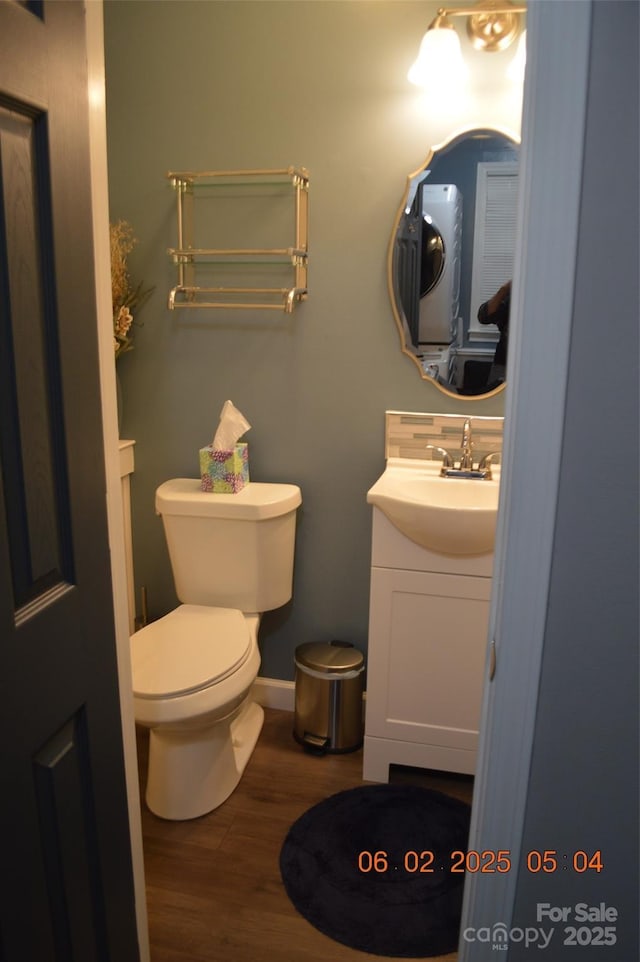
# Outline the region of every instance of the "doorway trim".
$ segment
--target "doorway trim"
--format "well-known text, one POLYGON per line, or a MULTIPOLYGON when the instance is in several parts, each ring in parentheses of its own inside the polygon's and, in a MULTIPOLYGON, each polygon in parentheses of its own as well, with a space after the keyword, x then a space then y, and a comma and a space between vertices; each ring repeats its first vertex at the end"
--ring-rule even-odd
POLYGON ((106 494, 119 685, 120 705, 135 897, 135 905, 140 962, 149 962, 150 956, 142 839, 141 816, 129 643, 129 629, 123 513, 118 436, 115 365, 114 359, 110 259, 104 51, 103 0, 85 1, 92 205, 100 374, 106 482, 106 494))
POLYGON ((522 135, 519 222, 523 225, 516 252, 505 411, 504 452, 487 659, 487 679, 493 655, 497 663, 494 677, 485 686, 469 850, 509 850, 513 869, 501 875, 468 874, 466 878, 459 949, 459 962, 485 962, 487 945, 473 940, 474 930, 499 924, 511 929, 522 844, 553 554, 577 258, 591 34, 592 0, 581 3, 531 3, 527 15, 528 45, 522 135), (563 229, 549 230, 556 223, 563 229))

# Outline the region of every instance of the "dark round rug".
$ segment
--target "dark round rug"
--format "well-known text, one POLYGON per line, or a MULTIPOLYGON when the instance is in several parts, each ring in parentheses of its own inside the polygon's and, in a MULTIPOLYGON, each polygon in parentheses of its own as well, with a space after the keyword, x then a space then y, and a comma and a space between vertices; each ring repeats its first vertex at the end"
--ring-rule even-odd
POLYGON ((281 850, 280 869, 286 892, 299 913, 324 934, 354 949, 379 955, 407 958, 423 958, 453 952, 457 947, 465 872, 451 872, 457 861, 450 853, 467 849, 471 807, 455 798, 414 785, 382 785, 362 786, 333 795, 307 811, 291 827, 281 850))

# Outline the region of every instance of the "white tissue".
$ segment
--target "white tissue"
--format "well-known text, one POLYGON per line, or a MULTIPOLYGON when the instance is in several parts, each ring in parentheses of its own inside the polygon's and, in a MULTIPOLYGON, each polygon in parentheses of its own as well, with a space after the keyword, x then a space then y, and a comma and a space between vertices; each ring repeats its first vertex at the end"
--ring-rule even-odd
POLYGON ((251 426, 244 416, 234 405, 231 400, 227 400, 223 406, 220 416, 219 424, 213 440, 213 450, 232 450, 238 440, 251 426))

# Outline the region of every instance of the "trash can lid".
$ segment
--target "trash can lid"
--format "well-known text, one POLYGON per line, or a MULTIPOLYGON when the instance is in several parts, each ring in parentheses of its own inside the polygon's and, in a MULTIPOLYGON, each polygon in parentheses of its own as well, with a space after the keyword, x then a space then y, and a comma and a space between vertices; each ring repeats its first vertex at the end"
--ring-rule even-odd
POLYGON ((308 642, 297 647, 295 653, 295 659, 302 666, 321 672, 331 673, 357 671, 364 667, 364 655, 350 643, 340 642, 325 643, 321 642, 308 642))

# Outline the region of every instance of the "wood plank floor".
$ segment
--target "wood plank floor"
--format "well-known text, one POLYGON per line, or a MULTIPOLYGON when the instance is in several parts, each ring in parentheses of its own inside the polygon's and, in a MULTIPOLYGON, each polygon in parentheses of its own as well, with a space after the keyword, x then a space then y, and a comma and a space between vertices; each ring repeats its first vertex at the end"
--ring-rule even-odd
MULTIPOLYGON (((263 732, 238 788, 220 808, 201 818, 186 822, 170 822, 157 818, 143 805, 142 821, 152 962, 361 962, 365 959, 382 961, 383 957, 353 950, 325 937, 299 915, 287 897, 279 875, 279 853, 289 827, 304 811, 329 795, 362 784, 362 751, 318 757, 305 753, 292 738, 293 714, 266 708, 263 732)), ((414 782, 471 801, 472 778, 392 768, 392 782, 414 782)), ((149 733, 138 730, 139 771, 143 798, 146 776, 149 733)), ((439 957, 441 962, 457 960, 457 953, 439 957)))

